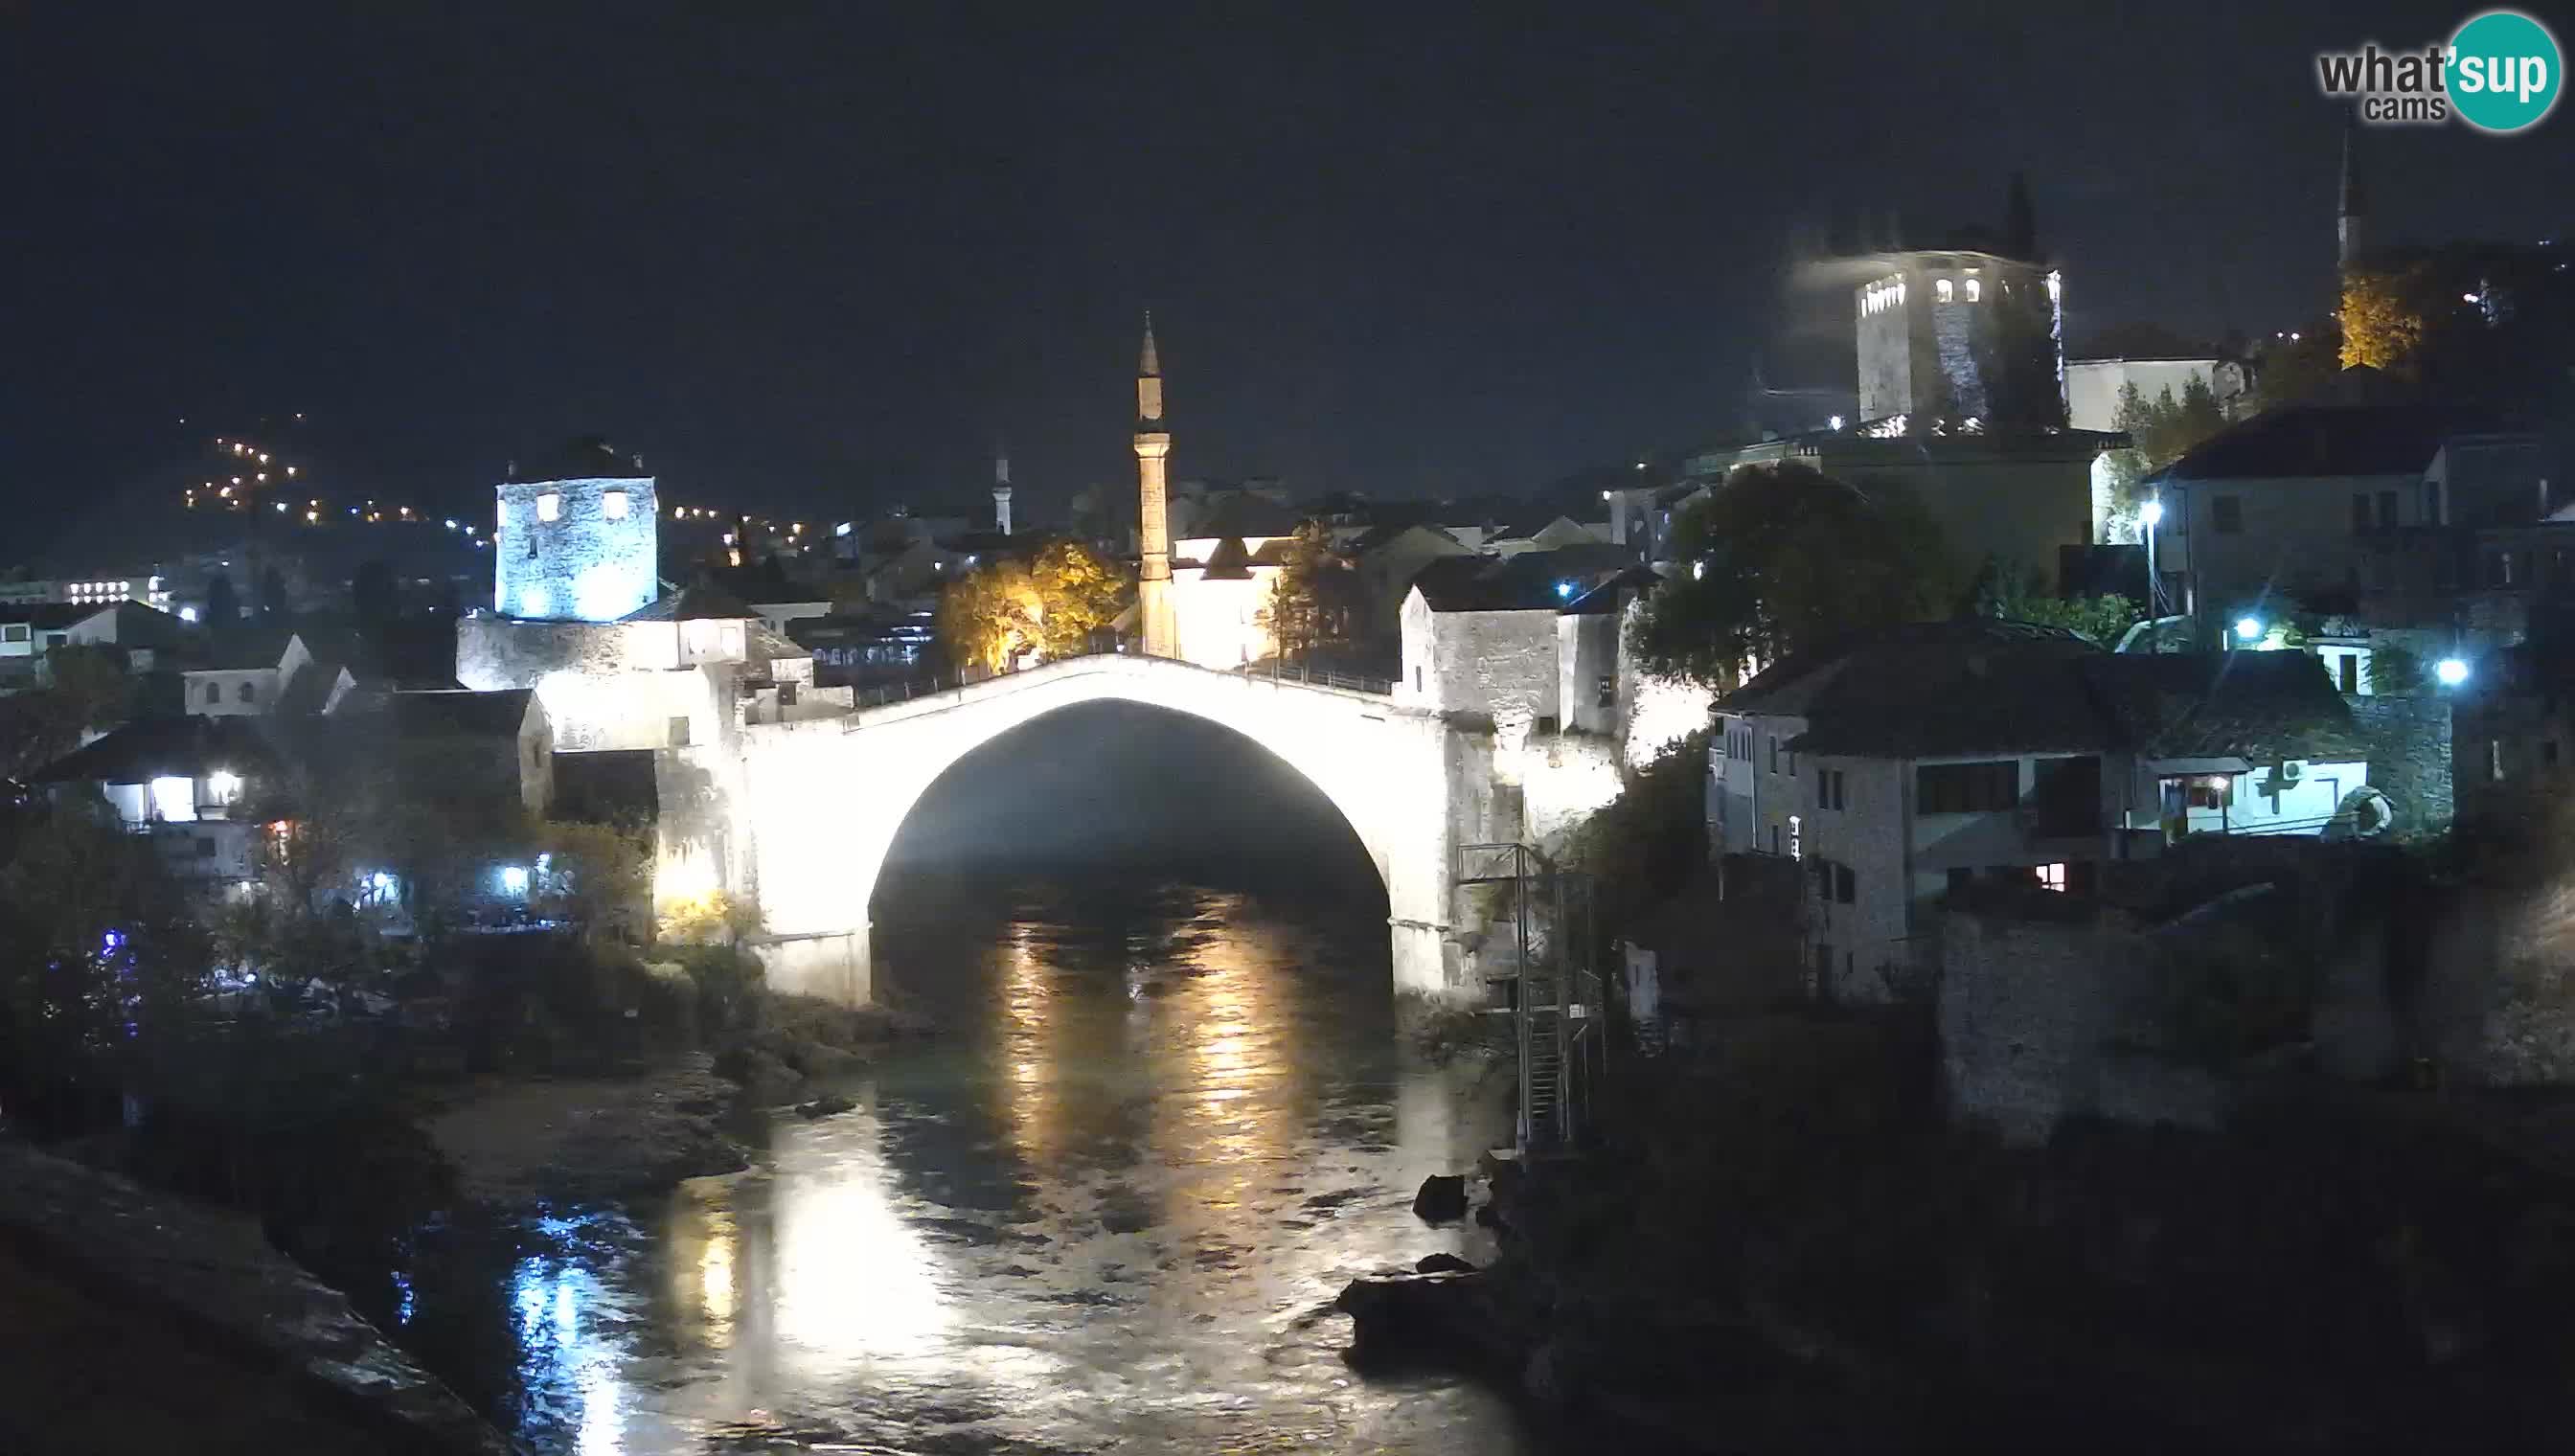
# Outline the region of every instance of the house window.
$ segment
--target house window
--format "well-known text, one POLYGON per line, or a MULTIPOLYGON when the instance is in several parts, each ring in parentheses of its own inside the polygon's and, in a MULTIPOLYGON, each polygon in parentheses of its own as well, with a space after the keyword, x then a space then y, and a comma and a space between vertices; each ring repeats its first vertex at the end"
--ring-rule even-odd
POLYGON ((627 493, 621 490, 611 490, 602 494, 602 514, 605 519, 614 521, 626 519, 629 511, 629 498, 627 493))
POLYGON ((1943 278, 1935 281, 1935 301, 1940 304, 1947 304, 1953 302, 1953 285, 1951 280, 1943 278))
POLYGON ((2540 745, 2541 765, 2554 768, 2559 762, 2559 745, 2556 739, 2544 739, 2540 745))
POLYGON ((1919 765, 1916 771, 1916 813, 1925 814, 1998 811, 2011 809, 2018 800, 2018 764, 2015 759, 1986 762, 1919 765))
POLYGON ((2424 503, 2423 522, 2427 526, 2444 524, 2441 506, 2441 486, 2437 481, 2425 482, 2423 494, 2424 503))
POLYGON ((1606 710, 1614 708, 1616 695, 1616 681, 1614 675, 1600 675, 1597 681, 1596 705, 1599 709, 1606 710))
POLYGON ((671 717, 668 721, 666 741, 669 746, 685 746, 691 743, 690 718, 685 715, 671 717))
POLYGON ((2046 835, 2063 836, 2091 834, 2099 828, 2101 811, 2100 759, 2094 755, 2040 760, 2034 767, 2032 799, 2037 810, 2036 831, 2046 835))
POLYGON ((2336 656, 2336 667, 2339 692, 2345 695, 2357 695, 2359 691, 2359 671, 2360 657, 2356 652, 2336 656))
POLYGON ((255 685, 247 680, 237 685, 236 694, 236 702, 242 704, 253 704, 257 698, 257 691, 255 685))
POLYGON ((561 494, 549 492, 537 496, 537 519, 541 522, 554 522, 560 518, 561 506, 561 494))
POLYGON ((1773 773, 1778 772, 1778 740, 1774 734, 1767 738, 1768 770, 1773 773))
POLYGON ((1416 665, 1412 673, 1415 693, 1423 692, 1423 670, 1416 665))
POLYGON ((1780 852, 1780 833, 1779 826, 1775 823, 1769 826, 1770 846, 1770 852, 1775 855, 1780 852))
POLYGON ((1979 302, 1981 298, 1981 283, 1979 279, 1971 277, 1964 280, 1964 297, 1966 302, 1971 303, 1979 302))
POLYGON ((2224 809, 2231 806, 2233 775, 2220 773, 2191 776, 2180 780, 2166 780, 2179 783, 2183 804, 2189 809, 2224 809))
POLYGON ((2382 529, 2391 530, 2397 528, 2398 493, 2391 490, 2377 493, 2377 524, 2382 529))
POLYGON ((1850 865, 1836 862, 1830 866, 1832 881, 1832 898, 1836 903, 1851 904, 1855 899, 1855 874, 1850 865))
POLYGON ((30 641, 31 630, 28 624, 10 624, 0 627, 0 642, 17 643, 26 643, 30 641))
POLYGON ((2219 534, 2240 534, 2242 529, 2241 498, 2234 496, 2216 496, 2211 499, 2213 529, 2219 534))
POLYGON ((206 859, 215 857, 217 852, 216 840, 211 837, 199 836, 194 841, 196 858, 206 859))
POLYGON ((2036 881, 2041 889, 2062 893, 2067 891, 2067 864, 2060 862, 2036 865, 2036 881))
POLYGON ((207 705, 219 705, 222 700, 222 689, 219 683, 207 683, 205 687, 203 698, 207 705))
POLYGON ((1828 990, 1833 968, 1833 953, 1828 945, 1819 943, 1815 947, 1815 969, 1817 988, 1820 992, 1828 990))
POLYGON ((1951 897, 1961 894, 1969 889, 1973 882, 1974 872, 1971 867, 1949 867, 1945 872, 1945 890, 1951 897))
POLYGON ((1845 807, 1842 770, 1819 769, 1816 795, 1817 807, 1838 810, 1845 807))

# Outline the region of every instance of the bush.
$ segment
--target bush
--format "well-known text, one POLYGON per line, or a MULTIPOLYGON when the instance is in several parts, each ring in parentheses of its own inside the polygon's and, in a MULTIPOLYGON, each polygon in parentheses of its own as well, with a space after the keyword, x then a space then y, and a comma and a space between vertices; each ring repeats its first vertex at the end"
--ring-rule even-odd
POLYGON ((747 1028, 757 1015, 759 996, 765 982, 765 968, 755 955, 735 945, 690 945, 670 948, 694 987, 697 1027, 708 1037, 727 1035, 747 1028))

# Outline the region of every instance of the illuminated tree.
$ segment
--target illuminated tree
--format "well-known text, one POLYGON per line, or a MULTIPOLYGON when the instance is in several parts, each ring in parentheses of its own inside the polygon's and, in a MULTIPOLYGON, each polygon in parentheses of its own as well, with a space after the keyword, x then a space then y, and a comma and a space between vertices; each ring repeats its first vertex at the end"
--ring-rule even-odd
POLYGON ((1031 650, 1037 642, 1041 612, 1038 591, 1025 564, 1007 559, 991 562, 952 581, 942 592, 935 620, 937 631, 953 662, 994 672, 1007 671, 1015 658, 1031 650))
POLYGON ((1739 467, 1720 487, 1687 508, 1673 524, 1672 557, 1678 569, 1648 597, 1630 629, 1629 643, 1646 671, 1721 688, 1733 686, 1747 662, 1769 663, 1847 632, 1944 616, 1963 593, 1939 532, 1906 490, 1889 482, 1865 492, 1797 465, 1739 467))
POLYGON ((1039 554, 1031 574, 1039 601, 1038 642, 1045 658, 1060 658, 1088 652, 1096 634, 1111 628, 1133 590, 1126 573, 1076 540, 1052 543, 1039 554))
POLYGON ((1080 655, 1090 649, 1094 636, 1114 623, 1132 588, 1124 573, 1078 542, 1064 541, 1048 545, 1030 565, 1010 558, 991 562, 951 583, 943 593, 936 618, 939 635, 955 661, 999 673, 1026 656, 1044 660, 1080 655))
POLYGON ((2340 363, 2346 368, 2363 366, 2387 371, 2407 362, 2424 335, 2424 318, 2410 298, 2403 279, 2394 275, 2351 270, 2345 273, 2342 290, 2340 363))

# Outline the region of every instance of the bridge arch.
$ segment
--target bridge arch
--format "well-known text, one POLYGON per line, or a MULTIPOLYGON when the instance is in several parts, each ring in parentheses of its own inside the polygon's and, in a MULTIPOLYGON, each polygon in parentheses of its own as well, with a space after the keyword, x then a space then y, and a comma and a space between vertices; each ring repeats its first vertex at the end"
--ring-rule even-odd
POLYGON ((733 826, 773 939, 763 953, 780 988, 863 1002, 873 993, 870 902, 896 835, 930 786, 962 757, 1003 734, 1067 707, 1100 702, 1133 703, 1186 714, 1233 730, 1289 764, 1329 801, 1359 838, 1386 889, 1395 989, 1401 993, 1448 1001, 1464 995, 1451 930, 1451 846, 1490 813, 1489 765, 1475 760, 1480 743, 1434 715, 1397 706, 1382 696, 1210 671, 1167 660, 1103 655, 1069 660, 957 690, 838 718, 746 727, 733 826))

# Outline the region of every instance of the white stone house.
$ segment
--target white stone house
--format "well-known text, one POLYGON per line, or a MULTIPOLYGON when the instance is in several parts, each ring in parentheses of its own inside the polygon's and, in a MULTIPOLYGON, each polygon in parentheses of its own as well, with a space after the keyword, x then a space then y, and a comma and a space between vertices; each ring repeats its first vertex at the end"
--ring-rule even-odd
POLYGON ((227 889, 255 876, 261 824, 232 817, 252 782, 278 768, 279 754, 259 724, 244 719, 191 716, 137 720, 104 735, 42 769, 34 780, 73 802, 102 803, 128 831, 149 837, 163 860, 181 880, 201 889, 227 889))
POLYGON ((2549 510, 2542 443, 2533 435, 2505 430, 2487 411, 2417 404, 2309 404, 2267 411, 2217 434, 2145 483, 2163 507, 2155 538, 2158 569, 2177 608, 2199 617, 2205 641, 2248 619, 2267 626, 2304 603, 2330 598, 2352 599, 2399 589, 2400 552, 2390 550, 2417 534, 2443 527, 2493 527, 2540 521, 2549 510))
POLYGON ((316 652, 317 640, 299 631, 280 634, 251 634, 220 643, 205 665, 182 672, 183 706, 189 715, 208 718, 255 717, 283 713, 324 713, 338 706, 356 685, 346 665, 316 652))
POLYGON ((1787 855, 1805 866, 1808 949, 1816 992, 1841 1000, 1888 1000, 1920 994, 1937 959, 1932 911, 1944 896, 1995 882, 2088 894, 2104 860, 2149 856, 2185 833, 2323 834, 2354 790, 2367 786, 2368 765, 2343 701, 2316 661, 2302 654, 2110 655, 2059 631, 1973 620, 1896 629, 1777 664, 1719 703, 1712 839, 1725 852, 1787 855))

